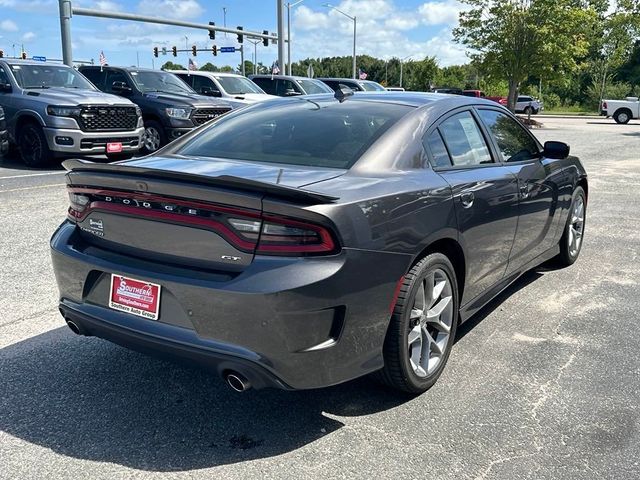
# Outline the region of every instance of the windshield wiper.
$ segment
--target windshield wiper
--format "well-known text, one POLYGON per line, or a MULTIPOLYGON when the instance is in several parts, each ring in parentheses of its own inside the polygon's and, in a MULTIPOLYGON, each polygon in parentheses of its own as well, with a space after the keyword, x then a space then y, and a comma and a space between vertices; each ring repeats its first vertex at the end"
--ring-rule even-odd
POLYGON ((52 87, 44 85, 40 85, 38 86, 29 86, 23 88, 25 89, 48 89, 52 87))

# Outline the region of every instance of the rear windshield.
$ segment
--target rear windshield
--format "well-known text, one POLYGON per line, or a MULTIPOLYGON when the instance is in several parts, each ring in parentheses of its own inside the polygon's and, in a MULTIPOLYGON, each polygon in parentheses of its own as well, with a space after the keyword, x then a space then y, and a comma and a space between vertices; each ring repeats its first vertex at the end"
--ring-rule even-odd
POLYGON ((230 114, 215 121, 198 135, 177 149, 176 154, 188 156, 220 158, 261 162, 346 169, 351 167, 374 142, 403 116, 410 112, 414 107, 384 103, 373 103, 348 100, 343 103, 332 102, 316 102, 309 100, 291 102, 275 105, 263 104, 230 114))

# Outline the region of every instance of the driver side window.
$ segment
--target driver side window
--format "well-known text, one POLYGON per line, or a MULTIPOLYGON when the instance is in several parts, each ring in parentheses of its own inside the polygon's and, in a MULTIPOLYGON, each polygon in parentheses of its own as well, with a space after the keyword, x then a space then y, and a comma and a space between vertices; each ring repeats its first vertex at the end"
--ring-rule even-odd
POLYGON ((504 114, 494 110, 479 109, 478 112, 482 120, 492 133, 496 140, 498 147, 505 162, 516 162, 529 160, 539 158, 539 149, 537 144, 528 132, 516 121, 510 117, 504 114))
POLYGON ((115 71, 111 71, 107 73, 106 86, 106 91, 109 93, 114 93, 117 95, 121 93, 113 91, 112 87, 114 82, 123 82, 129 86, 129 82, 128 82, 126 77, 123 73, 115 71))

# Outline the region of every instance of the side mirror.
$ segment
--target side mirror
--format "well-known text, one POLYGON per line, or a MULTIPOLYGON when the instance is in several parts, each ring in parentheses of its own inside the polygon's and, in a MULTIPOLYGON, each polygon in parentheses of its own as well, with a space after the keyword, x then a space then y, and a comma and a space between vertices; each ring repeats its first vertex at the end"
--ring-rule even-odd
POLYGON ((112 91, 124 94, 132 93, 132 88, 127 85, 126 82, 118 81, 112 83, 112 91))
POLYGON ((12 87, 10 83, 0 83, 0 92, 5 93, 11 93, 12 91, 12 87))
POLYGON ((555 141, 547 141, 544 145, 543 153, 546 158, 555 159, 564 159, 568 157, 570 153, 570 147, 566 143, 555 141))

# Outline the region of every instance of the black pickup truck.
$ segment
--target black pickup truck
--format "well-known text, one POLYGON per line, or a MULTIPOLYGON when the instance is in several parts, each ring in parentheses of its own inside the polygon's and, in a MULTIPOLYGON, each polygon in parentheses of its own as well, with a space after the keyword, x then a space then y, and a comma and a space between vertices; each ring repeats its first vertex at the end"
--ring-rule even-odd
POLYGON ((139 106, 142 111, 145 129, 143 148, 149 153, 157 150, 171 141, 199 126, 226 113, 232 109, 231 105, 220 100, 198 94, 175 75, 162 71, 132 67, 94 66, 83 66, 78 69, 84 75, 100 90, 125 97, 139 106))

